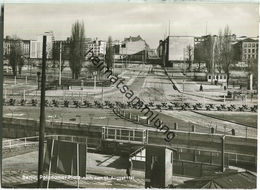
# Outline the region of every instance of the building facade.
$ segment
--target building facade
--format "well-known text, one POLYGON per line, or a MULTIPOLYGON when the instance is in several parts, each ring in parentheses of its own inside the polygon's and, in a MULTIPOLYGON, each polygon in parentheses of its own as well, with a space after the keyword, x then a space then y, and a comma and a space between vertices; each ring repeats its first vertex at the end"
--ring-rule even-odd
POLYGON ((30 54, 30 58, 42 58, 42 55, 43 39, 44 34, 46 37, 46 54, 47 59, 51 59, 52 57, 52 53, 54 38, 54 34, 51 30, 50 32, 46 32, 43 34, 42 35, 38 35, 36 40, 31 40, 30 43, 30 47, 31 49, 30 54))
POLYGON ((167 67, 172 67, 174 63, 183 63, 188 60, 192 62, 193 62, 194 58, 194 37, 192 36, 168 36, 165 40, 161 40, 157 49, 157 53, 158 55, 161 59, 163 65, 167 67))
POLYGON ((242 40, 241 40, 234 44, 233 43, 234 54, 235 52, 236 61, 241 62, 247 63, 253 60, 258 58, 258 39, 247 38, 242 40))
POLYGON ((258 40, 254 40, 249 38, 244 40, 243 40, 241 44, 242 49, 242 53, 241 57, 242 61, 246 62, 251 59, 256 59, 258 55, 258 40))
POLYGON ((145 40, 142 39, 140 35, 136 36, 138 37, 134 37, 130 36, 129 38, 125 38, 121 45, 119 50, 119 54, 123 56, 128 58, 128 60, 135 61, 139 61, 146 62, 146 61, 148 54, 149 47, 145 40))
POLYGON ((102 40, 98 40, 98 38, 96 38, 93 40, 90 38, 86 38, 85 41, 86 51, 90 50, 91 49, 92 49, 95 56, 105 56, 106 54, 106 42, 102 40))
POLYGON ((3 45, 4 52, 3 53, 5 58, 7 58, 8 55, 10 55, 10 53, 12 45, 16 46, 16 47, 20 46, 21 50, 22 57, 23 55, 25 58, 29 58, 30 54, 30 40, 13 39, 11 37, 7 36, 4 40, 3 45))

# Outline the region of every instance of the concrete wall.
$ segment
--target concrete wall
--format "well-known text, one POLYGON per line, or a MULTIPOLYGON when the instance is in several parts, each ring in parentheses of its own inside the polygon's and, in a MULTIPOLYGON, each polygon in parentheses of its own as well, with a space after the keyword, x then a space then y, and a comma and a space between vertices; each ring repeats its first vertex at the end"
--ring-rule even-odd
MULTIPOLYGON (((165 135, 162 130, 161 132, 151 128, 148 132, 148 144, 166 145, 173 148, 176 148, 180 151, 184 150, 185 148, 205 150, 205 152, 216 151, 220 153, 222 149, 221 142, 222 135, 191 132, 178 131, 174 131, 176 136, 172 141, 168 142, 165 141, 165 135)), ((69 135, 81 136, 88 137, 88 143, 93 147, 97 147, 101 145, 102 137, 102 126, 98 125, 90 125, 74 123, 46 122, 46 134, 69 135)), ((39 122, 34 120, 20 119, 4 118, 3 135, 4 138, 17 138, 33 136, 37 136, 39 128, 39 122)), ((248 155, 256 157, 257 153, 257 140, 250 138, 245 138, 233 136, 225 136, 225 152, 227 153, 248 155)), ((132 145, 133 150, 137 147, 143 146, 140 144, 138 145, 132 145)), ((129 149, 129 145, 126 143, 121 143, 124 145, 129 149)), ((115 144, 121 144, 118 142, 114 141, 115 144)), ((201 155, 201 151, 197 153, 201 155)))

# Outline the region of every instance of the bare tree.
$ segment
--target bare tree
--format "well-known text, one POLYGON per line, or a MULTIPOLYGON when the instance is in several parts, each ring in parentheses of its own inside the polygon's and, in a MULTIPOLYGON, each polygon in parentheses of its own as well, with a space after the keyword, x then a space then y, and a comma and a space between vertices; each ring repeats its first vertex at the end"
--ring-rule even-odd
POLYGON ((222 32, 220 29, 218 37, 216 39, 214 51, 214 63, 215 69, 217 69, 220 74, 222 70, 222 57, 221 53, 222 54, 223 38, 222 32))
POLYGON ((106 50, 106 54, 105 61, 107 65, 107 67, 111 69, 112 67, 113 69, 114 64, 113 66, 114 62, 113 64, 114 58, 114 50, 112 44, 112 38, 113 37, 109 36, 106 50))
POLYGON ((23 56, 22 45, 22 41, 18 38, 15 35, 10 41, 10 51, 9 55, 7 55, 9 62, 10 65, 12 69, 13 75, 16 76, 17 74, 17 69, 20 75, 21 73, 23 65, 24 67, 25 61, 23 56))
POLYGON ((193 51, 193 47, 190 45, 189 44, 186 48, 187 55, 188 57, 187 56, 188 69, 186 70, 189 70, 190 72, 192 63, 193 51))
POLYGON ((221 53, 221 57, 222 67, 223 71, 227 74, 227 86, 228 86, 230 75, 230 68, 234 62, 234 54, 231 42, 232 42, 231 30, 230 30, 229 26, 226 26, 223 33, 223 36, 221 36, 222 40, 221 53))
POLYGON ((82 68, 84 59, 85 51, 85 42, 84 44, 85 38, 84 22, 80 23, 79 21, 76 21, 72 26, 72 32, 70 40, 70 46, 69 65, 72 72, 72 78, 74 79, 78 79, 82 68))
POLYGON ((201 43, 197 43, 199 44, 195 44, 194 49, 194 62, 197 63, 198 63, 198 71, 202 70, 201 69, 201 63, 205 62, 203 52, 204 52, 203 48, 203 44, 201 43))
POLYGON ((214 40, 212 36, 210 35, 208 35, 208 37, 207 35, 202 43, 202 55, 203 59, 206 64, 207 70, 209 72, 211 72, 213 68, 212 67, 212 62, 213 46, 213 42, 214 44, 213 40, 214 40))
POLYGON ((60 60, 60 52, 61 54, 61 73, 65 67, 65 57, 66 59, 65 50, 65 44, 62 44, 62 48, 60 51, 60 43, 62 42, 57 43, 53 44, 52 55, 52 68, 59 68, 60 60))

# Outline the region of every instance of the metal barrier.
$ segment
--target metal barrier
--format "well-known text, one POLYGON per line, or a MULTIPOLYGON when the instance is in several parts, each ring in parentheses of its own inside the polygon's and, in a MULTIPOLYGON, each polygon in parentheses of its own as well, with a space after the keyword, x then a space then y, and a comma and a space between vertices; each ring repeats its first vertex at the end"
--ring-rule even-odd
MULTIPOLYGON (((3 149, 9 149, 17 147, 22 147, 31 145, 40 143, 39 142, 39 136, 34 136, 30 137, 26 137, 14 139, 11 139, 3 140, 3 149)), ((83 138, 83 137, 67 135, 45 135, 45 138, 49 138, 51 137, 57 139, 63 138, 69 140, 74 141, 74 139, 83 138)))
POLYGON ((119 128, 109 127, 102 127, 102 140, 120 141, 124 141, 143 144, 147 143, 147 139, 148 139, 146 130, 136 129, 119 128))
MULTIPOLYGON (((185 148, 176 148, 177 150, 177 156, 175 160, 192 162, 197 163, 202 163, 211 165, 215 165, 216 166, 221 164, 219 163, 214 163, 213 158, 215 158, 215 159, 219 157, 221 156, 221 151, 217 151, 201 149, 188 148, 184 147, 185 148), (202 155, 210 157, 209 162, 207 162, 203 161, 203 162, 195 158, 198 156, 204 156, 202 155), (190 154, 190 159, 185 158, 185 156, 183 156, 186 152, 190 154)), ((227 160, 226 164, 229 165, 229 162, 233 161, 233 163, 237 164, 238 162, 251 163, 255 164, 256 166, 257 160, 257 156, 253 155, 243 154, 237 153, 225 152, 225 156, 227 160)), ((145 148, 144 146, 131 153, 130 156, 133 160, 140 161, 145 161, 145 148)), ((220 162, 220 158, 219 158, 219 162, 220 162)))

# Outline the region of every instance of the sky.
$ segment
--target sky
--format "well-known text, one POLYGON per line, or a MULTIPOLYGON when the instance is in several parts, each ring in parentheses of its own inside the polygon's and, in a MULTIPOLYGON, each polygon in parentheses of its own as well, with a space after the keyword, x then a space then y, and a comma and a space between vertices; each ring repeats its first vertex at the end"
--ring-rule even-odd
POLYGON ((192 36, 199 36, 207 34, 216 34, 228 24, 232 32, 238 36, 249 36, 253 37, 258 36, 259 8, 257 3, 191 3, 186 2, 170 3, 121 3, 117 2, 101 3, 89 3, 72 3, 32 4, 28 3, 24 4, 5 4, 4 27, 4 31, 5 35, 15 35, 23 39, 36 39, 37 36, 47 31, 53 31, 56 40, 65 39, 70 36, 72 24, 77 20, 84 22, 86 37, 97 38, 103 40, 107 40, 109 35, 114 40, 122 40, 126 37, 140 35, 149 44, 151 48, 156 48, 160 40, 169 34, 174 35, 183 36, 187 35, 192 36))

